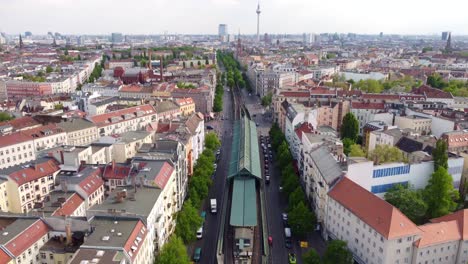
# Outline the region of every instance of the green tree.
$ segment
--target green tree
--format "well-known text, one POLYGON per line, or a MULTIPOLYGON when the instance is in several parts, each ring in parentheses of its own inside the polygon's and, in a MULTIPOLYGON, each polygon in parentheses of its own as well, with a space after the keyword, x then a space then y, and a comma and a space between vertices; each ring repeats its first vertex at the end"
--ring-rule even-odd
POLYGON ((426 53, 433 50, 433 48, 431 47, 425 47, 422 49, 422 53, 426 53))
POLYGON ((429 76, 428 76, 427 80, 427 84, 432 87, 441 89, 446 87, 447 86, 448 86, 447 82, 444 81, 442 77, 437 73, 435 73, 429 76))
POLYGON ((205 65, 209 65, 209 62, 208 57, 205 61, 205 65))
POLYGON ((359 123, 353 113, 347 113, 343 118, 342 126, 341 126, 340 130, 342 139, 347 138, 351 139, 354 143, 355 141, 356 143, 359 132, 359 123))
POLYGON ((428 207, 428 215, 430 218, 434 218, 442 216, 454 211, 458 205, 455 201, 459 198, 459 194, 455 188, 454 190, 452 176, 448 173, 446 169, 442 167, 440 167, 432 174, 428 184, 424 190, 424 198, 427 203, 428 207))
POLYGON ((300 203, 301 202, 305 201, 305 194, 300 186, 297 186, 295 190, 289 195, 288 204, 288 208, 291 209, 296 205, 300 203))
POLYGON ((7 121, 14 119, 14 117, 10 114, 6 112, 0 112, 0 122, 7 121))
POLYGON ((405 162, 406 160, 401 150, 393 146, 387 145, 376 145, 375 149, 369 153, 368 158, 374 161, 375 164, 381 164, 393 162, 405 162))
POLYGON ((177 236, 178 236, 186 243, 196 240, 196 233, 197 229, 201 226, 203 221, 196 208, 192 205, 192 201, 190 199, 185 202, 183 207, 181 211, 177 215, 176 224, 176 228, 175 232, 177 236))
POLYGON ((220 141, 215 133, 211 132, 209 133, 207 133, 205 137, 205 147, 210 150, 213 151, 214 151, 220 147, 221 145, 220 141))
POLYGON ((64 55, 66 56, 70 55, 69 54, 68 50, 66 49, 65 48, 64 55))
POLYGON ((321 259, 319 255, 316 250, 312 248, 302 256, 303 263, 306 264, 321 264, 321 259))
POLYGON ((368 93, 380 93, 382 92, 384 88, 383 84, 376 80, 370 79, 366 80, 360 80, 359 82, 355 83, 353 87, 354 87, 368 93))
POLYGON ((405 215, 414 222, 418 224, 423 224, 427 210, 427 205, 423 198, 422 192, 419 190, 415 190, 411 189, 407 186, 401 185, 399 184, 394 186, 389 190, 385 194, 385 200, 391 204, 396 207, 405 215))
POLYGON ((296 235, 300 237, 304 237, 308 232, 312 231, 316 223, 316 217, 305 204, 304 202, 300 202, 288 213, 288 223, 290 224, 292 232, 296 235))
POLYGON ((263 97, 262 98, 261 102, 262 106, 266 107, 271 105, 272 101, 272 94, 270 91, 268 94, 263 97))
POLYGON ((439 139, 436 143, 436 145, 432 153, 432 155, 434 163, 434 171, 437 171, 438 168, 441 167, 448 169, 448 160, 447 143, 444 139, 439 139))
POLYGON ((294 171, 293 173, 289 173, 285 175, 282 176, 283 192, 288 196, 298 187, 300 183, 298 177, 294 171))
POLYGON ((176 236, 172 236, 166 244, 162 248, 159 254, 156 258, 155 263, 160 264, 189 264, 190 260, 188 256, 186 248, 183 243, 183 242, 180 238, 176 236))
POLYGON ((348 250, 347 245, 345 241, 337 240, 332 240, 327 246, 327 248, 323 257, 323 263, 326 264, 352 264, 353 262, 353 258, 352 253, 348 250))
POLYGON ((194 64, 192 60, 190 63, 190 67, 193 68, 194 66, 194 64))
POLYGON ((60 104, 55 104, 54 107, 55 110, 62 110, 63 108, 63 104, 62 104, 58 103, 60 104))
POLYGON ((46 73, 50 73, 53 72, 53 69, 50 65, 46 67, 46 73))
POLYGON ((357 144, 354 144, 350 146, 349 157, 365 157, 366 155, 365 151, 363 150, 361 146, 357 144))
POLYGON ((343 138, 345 139, 342 139, 343 146, 343 150, 346 155, 350 155, 349 154, 351 150, 351 146, 355 144, 355 143, 352 139, 348 138, 343 138))

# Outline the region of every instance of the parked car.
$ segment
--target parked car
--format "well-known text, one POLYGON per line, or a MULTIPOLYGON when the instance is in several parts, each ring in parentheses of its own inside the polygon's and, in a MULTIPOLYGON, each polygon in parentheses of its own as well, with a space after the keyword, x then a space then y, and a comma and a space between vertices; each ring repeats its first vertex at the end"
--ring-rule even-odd
POLYGON ((208 125, 205 127, 209 130, 213 130, 215 128, 213 126, 209 125, 208 125))
POLYGON ((196 237, 198 238, 196 239, 201 239, 203 236, 203 226, 201 226, 197 231, 196 237))
POLYGON ((270 176, 268 173, 265 178, 266 178, 266 184, 269 184, 270 180, 270 176))
POLYGON ((289 249, 292 248, 291 240, 290 239, 286 239, 285 242, 285 247, 289 249))
POLYGON ((282 215, 282 219, 285 221, 289 220, 288 219, 288 214, 283 212, 282 215))
POLYGON ((272 236, 269 236, 268 238, 268 242, 271 247, 273 243, 273 239, 272 236))
POLYGON ((195 262, 199 262, 201 258, 201 248, 196 248, 194 252, 193 259, 195 262))

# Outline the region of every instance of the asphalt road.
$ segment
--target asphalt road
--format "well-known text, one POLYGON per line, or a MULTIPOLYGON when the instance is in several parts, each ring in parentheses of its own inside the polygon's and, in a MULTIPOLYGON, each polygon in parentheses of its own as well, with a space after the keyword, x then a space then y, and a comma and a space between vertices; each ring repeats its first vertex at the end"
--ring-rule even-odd
MULTIPOLYGON (((297 257, 297 263, 302 263, 301 255, 310 249, 301 249, 299 241, 293 237, 292 242, 292 248, 288 250, 285 246, 285 242, 284 227, 281 213, 286 212, 287 204, 287 198, 279 191, 281 172, 273 165, 275 157, 273 153, 273 159, 269 161, 270 183, 266 185, 265 189, 267 218, 267 222, 269 233, 273 240, 273 244, 270 249, 270 254, 269 263, 273 264, 280 263, 288 263, 288 253, 294 253, 297 257)), ((269 130, 272 124, 272 119, 268 118, 268 114, 262 115, 266 112, 260 103, 260 98, 253 95, 249 96, 245 89, 243 92, 244 100, 253 120, 258 124, 257 128, 260 135, 268 136, 269 130)), ((325 243, 318 233, 314 232, 309 235, 307 239, 309 246, 315 248, 321 256, 325 249, 325 243)), ((262 149, 261 152, 261 159, 263 165, 264 159, 262 149)), ((264 165, 262 169, 264 170, 264 165)))
POLYGON ((216 263, 217 249, 217 240, 220 227, 222 207, 223 196, 227 194, 227 189, 225 193, 227 172, 228 170, 232 138, 233 120, 232 103, 231 94, 225 90, 223 100, 223 114, 226 120, 215 120, 205 123, 212 125, 217 133, 221 136, 221 155, 219 160, 217 169, 213 178, 213 184, 210 189, 209 194, 203 205, 203 209, 206 213, 206 218, 204 228, 203 237, 190 246, 189 252, 191 252, 193 258, 193 250, 198 247, 202 247, 202 251, 200 263, 212 264, 216 263), (211 214, 210 205, 210 199, 214 198, 217 198, 218 214, 211 214))

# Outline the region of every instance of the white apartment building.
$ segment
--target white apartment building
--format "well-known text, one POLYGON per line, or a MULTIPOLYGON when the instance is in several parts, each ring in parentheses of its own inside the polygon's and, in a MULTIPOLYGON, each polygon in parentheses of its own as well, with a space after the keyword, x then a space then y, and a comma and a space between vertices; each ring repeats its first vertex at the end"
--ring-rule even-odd
POLYGON ((393 115, 389 113, 385 113, 379 114, 385 110, 385 105, 382 103, 371 103, 351 102, 350 112, 354 114, 359 123, 359 134, 363 136, 363 127, 368 123, 372 121, 383 121, 391 124, 393 115))
POLYGON ((414 253, 413 243, 417 240, 421 230, 410 220, 397 209, 388 203, 369 192, 348 178, 343 177, 331 190, 328 194, 327 209, 327 215, 324 228, 322 233, 326 239, 339 239, 345 241, 355 260, 360 264, 371 263, 389 264, 402 263, 412 263, 413 251, 414 253))
POLYGON ((102 173, 100 167, 94 167, 88 166, 83 169, 77 172, 69 172, 62 170, 59 176, 60 190, 65 192, 69 191, 73 191, 77 193, 84 199, 85 203, 85 208, 88 209, 94 205, 103 203, 104 197, 104 182, 101 176, 102 173))
POLYGON ((109 135, 119 134, 130 131, 144 130, 147 125, 157 120, 157 114, 153 106, 149 105, 144 105, 140 106, 132 107, 91 117, 91 121, 96 124, 100 136, 111 136, 109 135))
POLYGON ((148 143, 152 143, 154 140, 154 132, 138 131, 129 131, 119 135, 118 137, 104 137, 100 139, 100 142, 107 143, 112 143, 112 153, 113 161, 118 162, 125 162, 135 156, 142 145, 148 143))
POLYGON ((8 135, 4 135, 0 137, 0 169, 6 168, 30 161, 36 159, 36 153, 34 145, 33 138, 27 135, 20 132, 16 132, 8 135))
MULTIPOLYGON (((434 170, 434 166, 433 161, 425 161, 417 163, 408 164, 406 163, 390 163, 378 165, 374 165, 374 161, 370 161, 365 158, 348 158, 348 170, 346 176, 347 177, 369 191, 380 197, 383 197, 385 193, 396 184, 410 185, 416 189, 423 189, 427 184, 434 170)), ((461 157, 448 158, 449 169, 448 167, 448 172, 452 175, 454 187, 458 189, 460 183, 463 170, 464 159, 461 157)))
POLYGON ((414 115, 410 115, 408 116, 396 116, 395 119, 395 126, 396 126, 401 129, 411 129, 423 135, 427 135, 431 133, 432 121, 430 118, 422 117, 424 116, 414 115))
MULTIPOLYGON (((130 182, 124 187, 117 188, 102 204, 96 205, 88 210, 88 216, 105 216, 110 214, 112 215, 140 217, 147 223, 148 237, 149 241, 155 241, 149 245, 149 252, 158 252, 165 243, 167 242, 175 227, 175 221, 174 214, 178 211, 175 205, 177 198, 174 167, 165 161, 145 161, 144 166, 137 171, 136 180, 137 185, 136 190, 130 182)), ((154 261, 154 254, 150 253, 149 264, 154 261)))
POLYGON ((67 133, 68 143, 70 145, 80 146, 87 145, 97 140, 99 135, 96 125, 90 121, 85 119, 77 118, 72 118, 68 120, 57 124, 57 126, 67 133))
POLYGON ((92 83, 94 84, 87 84, 83 85, 82 89, 82 93, 88 93, 92 94, 96 93, 102 96, 107 97, 117 97, 119 96, 119 92, 120 88, 124 85, 114 84, 112 84, 104 86, 97 84, 92 83))
POLYGON ((387 127, 382 130, 371 131, 368 135, 368 152, 374 150, 377 145, 384 145, 395 146, 403 135, 403 131, 400 129, 396 127, 387 127))
POLYGON ((297 159, 297 154, 301 152, 299 152, 299 146, 300 142, 299 141, 294 144, 295 130, 300 124, 304 123, 308 123, 313 128, 317 128, 318 124, 317 121, 318 117, 318 109, 314 108, 305 107, 304 105, 296 103, 290 103, 286 110, 285 127, 285 134, 286 140, 289 144, 292 153, 294 158, 297 159))
MULTIPOLYGON (((423 117, 431 119, 431 125, 430 130, 431 134, 438 138, 439 137, 441 137, 444 133, 453 131, 456 123, 453 119, 451 119, 439 116, 436 116, 424 113, 418 112, 414 110, 408 108, 404 110, 408 116, 417 115, 415 116, 423 117)), ((395 125, 397 125, 396 122, 395 125)))
POLYGON ((204 118, 201 113, 197 113, 192 115, 185 123, 185 124, 191 135, 191 153, 187 153, 191 159, 190 164, 195 164, 198 159, 199 155, 203 152, 204 148, 205 138, 205 131, 204 118))
POLYGON ((6 194, 7 201, 1 201, 6 207, 2 210, 15 213, 25 213, 31 211, 36 203, 41 202, 54 188, 56 175, 58 174, 60 169, 56 160, 47 158, 37 160, 32 164, 14 166, 6 169, 0 170, 0 176, 6 183, 6 194))
POLYGON ((430 220, 428 224, 417 226, 397 209, 390 204, 374 195, 346 177, 340 180, 331 190, 328 195, 326 224, 322 234, 327 239, 339 239, 345 241, 356 262, 362 264, 366 263, 401 264, 407 263, 418 264, 440 263, 445 264, 468 264, 468 238, 464 233, 464 228, 468 222, 468 210, 461 210, 451 214, 430 220))

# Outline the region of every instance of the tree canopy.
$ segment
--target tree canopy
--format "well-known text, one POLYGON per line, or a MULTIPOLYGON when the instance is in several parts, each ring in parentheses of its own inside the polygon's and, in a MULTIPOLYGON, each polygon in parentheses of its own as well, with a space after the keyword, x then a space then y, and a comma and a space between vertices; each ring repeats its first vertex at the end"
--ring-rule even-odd
POLYGON ((437 171, 438 168, 441 167, 448 169, 448 160, 447 143, 444 139, 439 139, 436 143, 436 145, 432 153, 432 155, 434 163, 434 171, 437 171))
POLYGON ((6 112, 0 112, 0 122, 12 120, 15 118, 10 114, 6 112))
POLYGON ((393 146, 387 145, 376 145, 375 149, 369 153, 368 158, 374 161, 375 164, 381 164, 393 162, 402 162, 406 161, 406 159, 403 154, 401 150, 393 146))
POLYGON ((186 249, 181 239, 176 236, 172 236, 168 242, 163 246, 159 254, 156 258, 155 264, 189 264, 190 262, 186 249))
POLYGON ((350 146, 349 157, 366 157, 366 153, 365 152, 360 145, 356 144, 354 144, 350 146))
POLYGON ((342 139, 347 138, 351 139, 354 142, 356 142, 358 137, 359 131, 359 123, 355 116, 351 113, 347 113, 343 118, 343 120, 342 125, 340 129, 341 137, 342 139))
POLYGON ((212 151, 214 151, 218 149, 221 145, 221 143, 216 134, 212 132, 208 133, 207 133, 205 137, 205 144, 206 148, 212 151))
POLYGON ((454 211, 457 207, 457 203, 455 201, 459 198, 459 194, 457 190, 453 187, 453 181, 452 177, 445 168, 440 167, 432 174, 428 184, 424 190, 424 198, 427 203, 428 207, 428 215, 430 218, 434 218, 442 216, 454 211))
POLYGON ((306 264, 319 264, 321 263, 321 259, 319 255, 316 250, 312 248, 302 256, 303 263, 306 264))
POLYGON ((308 232, 312 231, 316 223, 316 217, 305 204, 303 200, 293 207, 293 209, 289 212, 288 219, 288 223, 290 224, 292 232, 296 235, 301 237, 305 236, 308 232))
POLYGON ((392 187, 389 191, 385 193, 385 200, 391 204, 396 207, 405 215, 415 223, 423 225, 427 210, 427 205, 423 198, 422 190, 414 190, 406 186, 405 186, 399 184, 392 187))
POLYGON ((197 229, 201 226, 203 221, 196 208, 192 204, 190 199, 184 203, 183 209, 178 213, 176 224, 176 235, 182 239, 186 243, 193 242, 196 238, 196 233, 197 229))
POLYGON ((353 258, 352 253, 348 250, 346 242, 339 240, 332 240, 327 246, 327 248, 323 257, 323 263, 326 264, 352 264, 353 262, 353 258))

